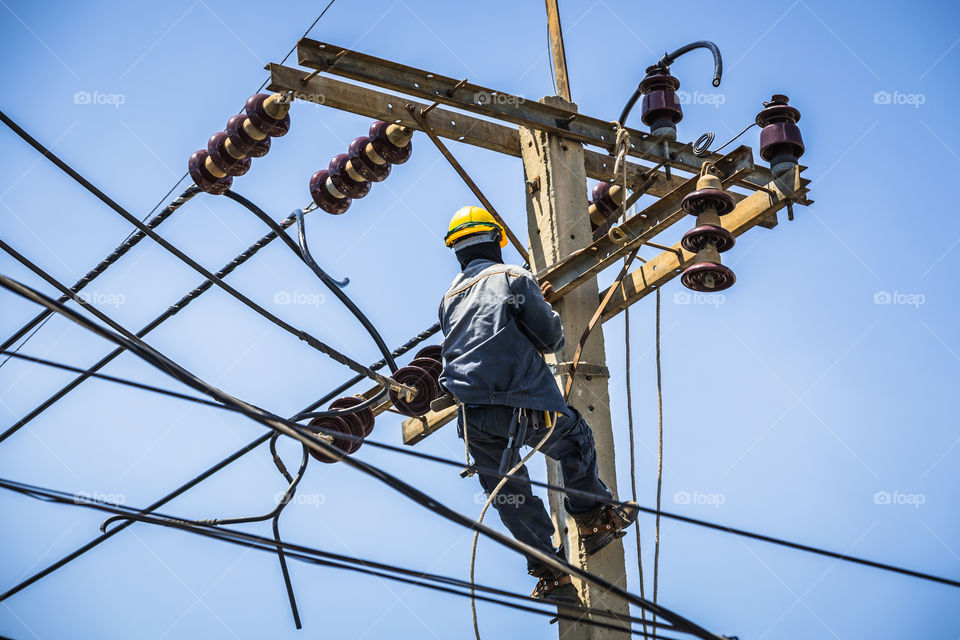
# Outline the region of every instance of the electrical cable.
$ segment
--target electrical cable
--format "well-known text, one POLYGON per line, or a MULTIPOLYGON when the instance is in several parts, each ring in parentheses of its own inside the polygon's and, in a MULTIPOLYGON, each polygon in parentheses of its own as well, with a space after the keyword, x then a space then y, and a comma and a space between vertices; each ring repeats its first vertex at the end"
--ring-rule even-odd
MULTIPOLYGON (((86 286, 91 280, 99 275, 109 266, 142 239, 143 235, 138 231, 132 231, 125 239, 109 256, 74 285, 71 289, 76 292, 86 286), (110 264, 103 264, 109 260, 110 264)), ((23 347, 51 317, 49 313, 43 312, 22 327, 0 345, 0 350, 9 348, 17 340, 32 329, 34 330, 20 345, 16 351, 23 347)), ((178 180, 152 208, 143 219, 144 223, 160 207, 189 175, 186 171, 178 180)), ((300 38, 306 37, 327 11, 331 7, 335 0, 331 0, 300 38)), ((184 203, 176 204, 191 189, 195 190, 190 197, 199 192, 193 184, 168 206, 176 208, 184 203)), ((172 211, 165 211, 157 215, 162 217, 151 226, 154 228, 169 216, 172 211)), ((281 60, 281 66, 297 48, 295 44, 281 60)), ((269 81, 269 76, 258 88, 256 93, 262 91, 269 81)), ((0 119, 9 125, 8 119, 5 114, 0 113, 0 119)), ((9 357, 0 363, 0 368, 9 361, 9 357)), ((67 302, 64 298, 60 302, 67 302)))
POLYGON ((405 392, 410 391, 404 385, 400 385, 379 374, 333 348, 306 332, 295 328, 236 290, 167 241, 141 222, 48 149, 0 111, 0 119, 24 140, 69 176, 94 195, 128 222, 142 231, 166 250, 229 294, 255 312, 335 361, 357 372, 365 375, 379 384, 385 386, 398 387, 405 392))
MULTIPOLYGON (((75 494, 36 486, 0 477, 0 488, 42 501, 97 510, 114 514, 105 520, 102 527, 118 520, 136 521, 173 528, 209 538, 267 552, 271 551, 270 544, 266 538, 238 530, 215 526, 210 523, 161 514, 147 517, 141 509, 113 503, 83 494, 75 494)), ((428 588, 434 588, 440 585, 462 588, 472 587, 483 592, 523 601, 533 605, 543 604, 525 595, 486 585, 474 584, 457 578, 423 572, 357 557, 339 554, 284 541, 279 542, 287 556, 304 562, 350 570, 428 588), (421 579, 416 582, 397 577, 407 576, 421 579)), ((504 600, 478 596, 483 601, 554 618, 555 612, 517 604, 504 600)), ((570 608, 594 615, 630 622, 639 622, 638 618, 616 614, 602 610, 574 606, 570 608)), ((637 634, 636 630, 586 620, 585 623, 637 634)), ((467 597, 468 593, 440 587, 441 591, 467 597)))
MULTIPOLYGON (((811 546, 800 543, 669 512, 659 511, 662 517, 731 534, 823 556, 955 587, 960 587, 960 580, 956 580, 811 546)), ((104 374, 90 374, 93 377, 229 411, 238 411, 234 408, 208 400, 104 374)), ((344 438, 362 440, 366 445, 428 461, 455 467, 463 466, 458 461, 347 434, 338 434, 344 438)), ((605 502, 612 505, 627 504, 604 496, 532 479, 514 479, 515 482, 521 482, 549 490, 605 502)), ((15 358, 79 373, 82 369, 24 354, 15 354, 15 358)), ((474 465, 470 465, 471 470, 493 476, 504 477, 497 469, 474 465)), ((350 386, 346 383, 322 399, 321 404, 337 395, 350 386)), ((657 509, 638 506, 642 512, 655 516, 657 509)), ((257 446, 266 440, 258 440, 247 446, 257 446)), ((628 407, 628 423, 632 418, 632 413, 628 407)), ((371 367, 383 366, 382 360, 371 367)), ((393 355, 403 355, 398 348, 393 355)), ((347 383, 361 381, 362 376, 347 383)), ((0 351, 0 354, 10 354, 10 351, 0 351)), ((636 492, 632 497, 636 503, 636 492)), ((625 347, 625 352, 629 352, 629 347, 625 347)), ((405 350, 412 350, 412 345, 405 350)))
MULTIPOLYGON (((663 413, 662 390, 661 343, 661 288, 657 287, 656 292, 655 344, 656 348, 655 360, 656 364, 658 423, 658 453, 655 530, 654 566, 653 575, 653 599, 656 603, 658 596, 658 587, 659 567, 661 506, 663 470, 663 413)), ((657 617, 654 613, 652 627, 655 635, 657 627, 657 617)))
MULTIPOLYGON (((140 242, 147 235, 139 230, 132 233, 104 259, 73 284, 69 289, 74 293, 78 293, 97 277, 140 242)), ((158 214, 146 221, 146 225, 152 229, 157 227, 184 204, 201 191, 192 184, 158 214)), ((0 350, 6 350, 22 337, 33 329, 35 333, 52 316, 52 312, 45 310, 34 317, 0 344, 0 350)), ((0 110, 0 119, 18 135, 22 129, 0 110)), ((58 300, 63 304, 71 298, 62 295, 58 300)), ((31 334, 20 345, 17 350, 23 347, 33 334, 31 334)))
MULTIPOLYGON (((587 581, 628 602, 647 609, 671 623, 679 630, 709 640, 718 640, 720 637, 668 609, 638 597, 603 578, 487 527, 479 525, 395 476, 351 456, 293 423, 232 396, 210 385, 137 338, 132 339, 106 329, 33 289, 0 274, 0 285, 22 297, 54 310, 81 326, 104 338, 120 344, 126 344, 130 351, 148 363, 190 386, 224 403, 244 408, 253 414, 252 418, 266 426, 296 439, 322 455, 334 458, 380 481, 429 510, 457 524, 480 532, 504 546, 529 556, 557 571, 570 574, 587 581)), ((92 313, 108 325, 116 324, 100 311, 91 308, 92 313)), ((67 291, 66 287, 61 284, 57 287, 67 291)))
POLYGON ((758 123, 753 122, 742 130, 732 138, 716 149, 710 151, 709 147, 715 139, 715 132, 709 131, 701 135, 694 144, 693 151, 697 157, 706 157, 719 152, 737 139, 758 123))
MULTIPOLYGON (((657 68, 664 73, 669 73, 669 68, 677 58, 690 51, 700 48, 706 48, 712 53, 714 64, 714 71, 712 85, 717 88, 721 83, 723 67, 721 54, 717 45, 712 42, 703 40, 694 42, 683 46, 670 53, 666 54, 654 65, 647 69, 648 73, 657 68)), ((639 85, 625 105, 617 122, 622 126, 626 126, 626 120, 641 94, 639 85)))
MULTIPOLYGON (((659 511, 662 517, 682 522, 823 556, 955 587, 960 587, 960 580, 956 580, 828 550, 800 543, 669 512, 659 511)), ((228 411, 244 413, 235 408, 205 399, 184 394, 125 379, 103 374, 89 374, 92 377, 228 411)), ((365 445, 416 458, 453 467, 463 467, 461 462, 349 434, 338 434, 338 437, 354 440, 362 440, 365 445)), ((613 505, 624 505, 629 504, 602 495, 552 484, 528 478, 520 479, 514 478, 515 481, 573 496, 587 498, 613 505)), ((24 354, 13 354, 9 351, 0 351, 0 355, 6 354, 30 362, 74 372, 85 372, 80 368, 24 354)), ((342 385, 314 404, 321 404, 341 393, 350 386, 362 380, 362 375, 342 385)), ((501 478, 505 476, 498 469, 470 464, 469 470, 501 478)), ((657 513, 656 509, 639 506, 640 511, 653 515, 657 513)), ((392 353, 397 356, 404 354, 399 348, 392 353)), ((383 366, 383 360, 371 366, 375 368, 383 366)), ((628 405, 628 425, 632 418, 628 405)), ((310 415, 306 408, 300 415, 310 415)), ((257 446, 266 440, 257 440, 257 446)), ((636 492, 632 499, 636 503, 636 492)), ((294 421, 301 419, 294 417, 294 421)))
MULTIPOLYGON (((147 507, 144 512, 153 511, 183 494, 261 445, 272 437, 272 433, 268 432, 255 439, 171 491, 147 507)), ((129 526, 133 522, 128 522, 88 542, 51 564, 21 581, 0 595, 0 603, 88 552, 129 526)), ((364 379, 364 376, 356 375, 303 409, 301 413, 308 412, 336 397, 364 379)), ((409 351, 439 331, 438 323, 415 336, 393 351, 393 356, 398 357, 409 351)), ((381 360, 371 365, 372 370, 385 367, 385 362, 381 360)), ((126 347, 121 347, 119 351, 125 351, 126 347)))
POLYGON ((277 234, 296 256, 304 262, 330 291, 340 300, 361 324, 372 338, 386 361, 391 372, 395 372, 397 368, 389 349, 378 331, 347 294, 343 292, 338 282, 328 275, 316 262, 312 256, 307 245, 305 234, 305 225, 302 208, 295 210, 291 215, 295 217, 297 221, 299 238, 299 248, 286 234, 273 219, 258 206, 243 196, 231 190, 227 190, 223 195, 247 208, 277 234))

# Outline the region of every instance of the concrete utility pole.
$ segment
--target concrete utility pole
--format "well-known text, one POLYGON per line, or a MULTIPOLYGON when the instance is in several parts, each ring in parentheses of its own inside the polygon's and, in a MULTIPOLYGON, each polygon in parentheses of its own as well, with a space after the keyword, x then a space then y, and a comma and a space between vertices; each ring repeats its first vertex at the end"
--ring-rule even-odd
MULTIPOLYGON (((668 246, 651 241, 680 221, 692 222, 681 206, 683 198, 697 189, 703 161, 710 161, 735 202, 735 209, 722 218, 722 227, 736 237, 756 227, 776 227, 778 211, 793 204, 809 205, 808 184, 799 165, 777 172, 755 165, 751 148, 742 145, 722 155, 716 152, 698 155, 691 144, 629 128, 630 141, 625 164, 627 188, 656 199, 636 215, 618 223, 616 238, 602 232, 595 239, 588 210, 586 177, 609 182, 613 173, 617 126, 608 120, 579 113, 571 100, 557 0, 545 0, 558 95, 535 101, 452 77, 305 38, 298 43, 298 61, 312 72, 271 64, 270 90, 290 92, 294 97, 426 132, 435 145, 440 137, 522 159, 526 186, 530 264, 539 279, 551 282, 568 343, 556 357, 558 383, 564 386, 578 341, 606 292, 598 292, 597 275, 645 245, 660 252, 632 271, 617 285, 600 319, 600 324, 662 287, 697 263, 699 255, 678 243, 668 246), (337 81, 327 75, 337 75, 354 82, 337 81), (670 176, 661 168, 670 163, 670 176)), ((601 326, 595 327, 585 346, 568 400, 591 424, 596 444, 600 478, 617 494, 604 341, 601 326)), ((623 545, 617 540, 592 557, 578 557, 580 546, 575 525, 565 512, 560 495, 550 495, 551 508, 570 561, 625 590, 626 580, 623 545)), ((456 407, 446 407, 403 421, 403 443, 413 446, 455 419, 456 407)), ((580 622, 560 620, 559 637, 580 640, 622 640, 628 634, 580 622)), ((627 602, 583 583, 577 585, 586 605, 623 615, 629 613, 627 602)), ((763 126, 768 138, 764 158, 774 161, 784 152, 781 137, 800 140, 791 123, 779 122, 763 126)), ((475 192, 477 184, 468 177, 447 148, 436 145, 475 192)), ((560 470, 548 461, 549 482, 562 485, 560 470)), ((783 101, 764 104, 781 115, 789 109, 783 101)), ((718 637, 700 628, 692 632, 700 638, 718 637)), ((374 411, 387 410, 388 401, 374 411)))
MULTIPOLYGON (((531 267, 535 273, 588 246, 593 240, 589 217, 582 215, 587 205, 584 153, 581 143, 550 133, 520 127, 520 140, 527 192, 527 212, 531 267)), ((607 368, 602 327, 596 326, 585 347, 568 401, 586 418, 594 433, 599 474, 604 483, 617 495, 614 443, 610 412, 607 368)), ((581 554, 576 525, 565 510, 562 496, 550 493, 550 504, 556 526, 570 560, 578 560, 585 569, 626 588, 624 548, 619 539, 592 557, 581 554)), ((578 340, 586 328, 595 309, 600 287, 594 277, 560 300, 555 307, 560 315, 566 339, 564 348, 558 355, 558 384, 564 388, 578 340)), ((561 25, 557 0, 545 0, 558 97, 544 98, 541 102, 576 111, 576 105, 572 103, 561 25)), ((561 619, 559 623, 559 637, 583 640, 618 640, 630 636, 623 632, 561 619)), ((623 600, 610 597, 589 583, 579 582, 577 586, 585 605, 629 615, 629 607, 623 600)), ((552 484, 563 484, 559 463, 547 459, 548 481, 552 484)))
MULTIPOLYGON (((584 213, 587 206, 583 149, 581 144, 551 133, 520 127, 521 152, 528 191, 527 206, 531 267, 535 273, 593 242, 590 221, 584 213)), ((596 326, 585 346, 568 401, 586 418, 594 433, 600 478, 617 495, 614 444, 609 405, 608 382, 602 327, 596 326)), ((576 525, 564 509, 562 496, 551 492, 550 503, 556 525, 571 561, 578 561, 587 570, 626 588, 626 577, 623 545, 618 539, 593 556, 577 555, 580 548, 576 525)), ((564 348, 558 354, 558 382, 563 389, 578 341, 596 308, 599 290, 595 276, 558 301, 555 307, 561 317, 566 340, 564 348)), ((561 619, 559 623, 559 637, 587 640, 607 640, 627 638, 627 633, 561 619)), ((628 605, 621 599, 613 598, 587 583, 579 583, 578 588, 586 605, 628 615, 628 605)), ((559 485, 563 483, 559 464, 548 459, 548 482, 559 485)), ((577 108, 560 97, 547 97, 540 101, 572 110, 577 108)))

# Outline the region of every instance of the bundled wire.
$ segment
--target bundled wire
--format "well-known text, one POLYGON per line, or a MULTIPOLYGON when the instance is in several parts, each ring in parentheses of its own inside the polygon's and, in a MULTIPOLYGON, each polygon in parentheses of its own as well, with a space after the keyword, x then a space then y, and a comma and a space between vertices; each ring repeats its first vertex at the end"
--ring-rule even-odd
POLYGON ((408 393, 410 389, 398 384, 368 368, 331 347, 310 334, 294 327, 268 311, 229 285, 160 236, 91 183, 0 111, 0 119, 24 140, 118 214, 153 240, 166 250, 236 299, 260 315, 335 361, 355 371, 364 375, 386 388, 393 387, 408 393))
MULTIPOLYGON (((525 595, 486 585, 471 583, 457 578, 419 571, 362 558, 334 553, 280 540, 280 544, 289 558, 318 565, 349 570, 469 598, 469 593, 461 590, 469 587, 499 597, 477 596, 482 600, 505 607, 545 616, 556 617, 555 611, 537 608, 544 604, 525 595), (519 604, 504 598, 523 601, 527 604, 519 604)), ((271 544, 266 538, 234 529, 216 527, 210 522, 193 520, 164 514, 146 515, 135 507, 117 504, 85 495, 50 489, 7 479, 0 478, 0 488, 42 501, 86 508, 113 514, 102 523, 102 530, 117 521, 135 521, 173 528, 209 538, 268 552, 271 544)), ((640 620, 602 610, 574 606, 570 609, 630 624, 640 620)), ((587 620, 587 624, 635 634, 641 633, 631 628, 597 621, 587 620)), ((672 640, 661 635, 662 640, 672 640)))
MULTIPOLYGON (((187 385, 223 403, 241 409, 247 416, 268 427, 291 437, 324 456, 339 459, 346 464, 378 480, 431 511, 462 526, 479 531, 502 545, 531 557, 557 571, 568 573, 608 591, 615 596, 661 617, 681 631, 709 640, 720 640, 718 636, 673 612, 643 599, 592 573, 479 524, 449 508, 395 476, 349 455, 298 425, 232 396, 210 385, 123 329, 99 310, 90 309, 95 316, 112 327, 119 328, 119 332, 109 331, 52 299, 10 278, 0 275, 0 286, 63 315, 70 320, 106 339, 125 346, 135 355, 187 385)), ((66 294, 68 289, 58 282, 56 287, 66 294)))

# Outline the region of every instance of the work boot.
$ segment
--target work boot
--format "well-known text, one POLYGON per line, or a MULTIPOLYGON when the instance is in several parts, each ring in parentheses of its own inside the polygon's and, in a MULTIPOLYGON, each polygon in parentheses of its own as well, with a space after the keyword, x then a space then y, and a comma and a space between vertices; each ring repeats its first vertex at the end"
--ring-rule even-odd
POLYGON ((529 597, 558 605, 576 606, 581 604, 581 600, 569 574, 556 574, 550 569, 545 567, 535 571, 531 571, 530 574, 540 579, 529 597))
POLYGON ((613 505, 605 504, 587 512, 576 514, 571 514, 577 524, 581 542, 587 555, 594 554, 614 540, 622 537, 626 534, 625 530, 636 521, 639 511, 639 506, 633 502, 613 505))

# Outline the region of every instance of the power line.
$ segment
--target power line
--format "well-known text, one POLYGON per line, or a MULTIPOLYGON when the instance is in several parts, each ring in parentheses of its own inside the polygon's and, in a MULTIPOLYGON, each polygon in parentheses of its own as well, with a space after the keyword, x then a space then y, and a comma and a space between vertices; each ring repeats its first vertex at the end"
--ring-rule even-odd
MULTIPOLYGON (((323 354, 357 372, 365 375, 384 387, 383 392, 394 383, 388 379, 326 344, 307 332, 297 329, 270 312, 228 284, 181 251, 140 221, 33 137, 0 110, 0 119, 31 146, 128 222, 139 229, 170 253, 199 273, 230 295, 263 317, 323 354)), ((72 295, 67 289, 65 295, 72 295)))
MULTIPOLYGON (((71 287, 72 291, 77 292, 84 288, 91 281, 98 276, 143 238, 143 234, 138 231, 132 231, 118 247, 80 280, 71 287)), ((0 345, 0 350, 8 348, 28 332, 31 332, 14 351, 19 351, 47 322, 51 316, 50 312, 44 311, 24 325, 0 345)), ((143 218, 144 223, 160 207, 189 175, 186 171, 178 180, 160 199, 143 218)), ((302 35, 301 39, 306 37, 336 0, 331 0, 302 35)), ((152 227, 159 225, 174 211, 166 211, 159 213, 152 227)), ((191 197, 199 191, 192 185, 168 207, 172 206, 190 190, 194 189, 191 197)), ((283 64, 296 49, 296 43, 282 59, 280 64, 283 64)), ((270 78, 266 78, 257 90, 258 94, 268 83, 270 78)), ((9 357, 0 363, 0 368, 9 361, 9 357)), ((184 203, 180 202, 174 210, 184 203)), ((62 298, 61 303, 68 300, 62 298)))
MULTIPOLYGON (((159 508, 192 488, 266 442, 272 437, 271 432, 260 436, 168 493, 147 507, 143 512, 149 512, 159 508)), ((36 573, 23 580, 0 595, 0 602, 15 594, 98 546, 130 525, 130 521, 88 542, 36 573)), ((311 411, 334 398, 363 380, 364 376, 356 375, 297 413, 301 414, 311 411)), ((392 352, 394 356, 398 357, 411 350, 438 331, 440 324, 436 324, 415 336, 392 352)), ((382 369, 386 363, 381 360, 371 365, 371 369, 382 369)), ((125 347, 117 349, 123 352, 125 347)))
MULTIPOLYGON (((0 488, 39 500, 93 509, 113 514, 101 527, 117 520, 136 520, 145 523, 174 528, 206 537, 264 551, 272 551, 266 538, 245 532, 208 523, 162 514, 147 516, 134 507, 112 503, 90 496, 55 490, 6 479, 0 478, 0 488)), ((525 595, 452 577, 428 573, 349 555, 338 554, 285 541, 279 541, 287 556, 305 562, 350 570, 432 589, 440 585, 440 590, 468 598, 470 593, 442 587, 473 588, 483 592, 514 599, 541 606, 548 604, 525 595), (418 580, 406 580, 402 576, 411 577, 418 580)), ((640 622, 639 618, 621 615, 584 606, 572 605, 564 609, 580 611, 582 615, 595 615, 630 622, 640 622)), ((555 618, 556 612, 487 597, 479 597, 491 603, 555 618)), ((570 616, 585 623, 638 634, 643 632, 570 616)))
MULTIPOLYGON (((817 547, 696 518, 640 506, 642 512, 702 527, 844 561, 934 582, 954 587, 960 587, 960 580, 953 579, 817 547)), ((88 374, 92 377, 228 411, 243 413, 235 408, 205 399, 105 374, 88 374)), ((431 462, 459 468, 463 466, 462 462, 349 434, 337 434, 340 438, 362 441, 365 445, 431 462)), ((524 479, 515 479, 515 481, 566 494, 589 498, 612 504, 624 504, 606 496, 552 484, 530 478, 524 479)), ((15 354, 9 351, 0 351, 0 355, 5 354, 15 358, 69 371, 87 373, 83 369, 37 357, 23 354, 15 354)), ((307 413, 363 378, 356 378, 343 385, 300 413, 307 413)), ((484 467, 473 464, 470 469, 496 477, 505 477, 498 469, 484 467)), ((411 346, 404 350, 395 350, 393 355, 398 356, 410 350, 411 346)), ((382 361, 372 366, 383 366, 382 361)))
MULTIPOLYGON (((506 547, 533 558, 555 570, 570 574, 588 582, 629 603, 645 609, 674 625, 677 630, 709 640, 721 640, 718 636, 670 610, 639 597, 599 576, 512 538, 500 532, 479 524, 444 505, 432 497, 384 470, 355 458, 304 429, 299 425, 234 397, 210 385, 139 339, 108 330, 35 290, 0 274, 0 286, 63 315, 77 324, 102 337, 118 344, 124 344, 133 353, 148 363, 189 386, 221 402, 244 409, 251 418, 272 429, 294 438, 323 456, 340 460, 345 464, 380 481, 425 508, 455 523, 480 533, 506 547)), ((117 324, 98 309, 87 307, 97 318, 111 326, 117 324)), ((48 275, 54 285, 66 294, 67 288, 48 275)))

